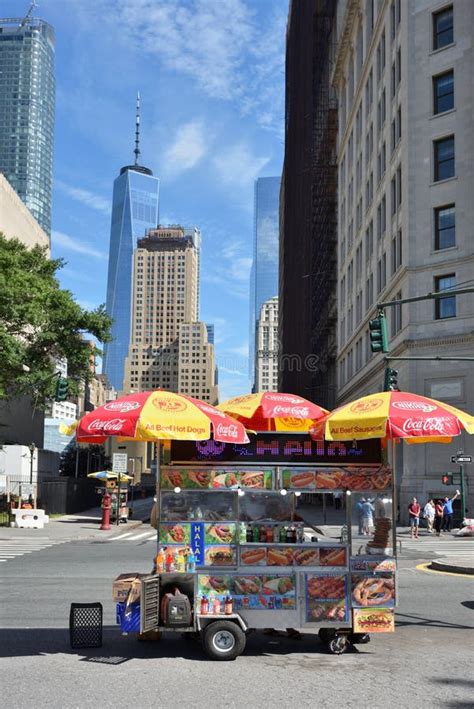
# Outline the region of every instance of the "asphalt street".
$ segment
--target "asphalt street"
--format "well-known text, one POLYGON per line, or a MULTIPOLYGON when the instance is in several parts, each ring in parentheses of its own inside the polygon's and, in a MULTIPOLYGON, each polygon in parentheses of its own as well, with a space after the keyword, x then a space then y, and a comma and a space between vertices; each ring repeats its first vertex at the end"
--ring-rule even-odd
POLYGON ((91 538, 57 543, 1 563, 0 654, 3 705, 16 708, 122 707, 128 705, 172 708, 188 704, 194 707, 290 706, 345 707, 368 705, 375 707, 416 707, 427 704, 438 707, 472 707, 474 693, 473 668, 474 590, 473 578, 425 572, 416 568, 427 552, 410 549, 410 559, 401 559, 398 577, 399 604, 396 633, 373 636, 372 642, 342 656, 327 655, 316 636, 308 633, 300 641, 254 633, 249 638, 245 654, 229 664, 208 661, 195 640, 165 635, 160 642, 139 643, 133 635, 123 636, 116 625, 111 592, 112 579, 126 571, 149 572, 155 547, 148 524, 129 531, 123 528, 104 539, 91 538), (104 643, 101 649, 77 651, 69 648, 68 622, 70 603, 100 601, 104 608, 104 643))

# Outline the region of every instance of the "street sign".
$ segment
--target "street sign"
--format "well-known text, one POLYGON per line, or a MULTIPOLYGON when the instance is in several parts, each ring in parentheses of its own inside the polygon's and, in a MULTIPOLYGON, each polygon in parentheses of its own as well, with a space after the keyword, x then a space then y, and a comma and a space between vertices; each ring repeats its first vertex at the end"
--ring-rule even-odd
POLYGON ((472 463, 472 456, 468 455, 457 455, 451 457, 451 462, 454 463, 460 464, 465 463, 472 463))
POLYGON ((118 473, 127 473, 128 469, 128 457, 126 453, 113 453, 112 468, 113 472, 118 473))

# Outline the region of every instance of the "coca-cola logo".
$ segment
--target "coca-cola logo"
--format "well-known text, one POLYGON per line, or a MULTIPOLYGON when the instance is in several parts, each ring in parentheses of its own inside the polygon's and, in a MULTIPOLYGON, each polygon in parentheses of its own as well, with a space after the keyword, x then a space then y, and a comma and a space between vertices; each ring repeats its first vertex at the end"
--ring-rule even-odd
POLYGON ((356 413, 369 413, 376 410, 381 407, 384 403, 383 399, 371 399, 369 400, 356 402, 349 407, 349 411, 356 413))
POLYGON ((175 399, 165 399, 157 398, 152 400, 154 406, 161 411, 172 413, 176 413, 184 411, 188 408, 188 404, 183 401, 175 399))
POLYGON ((224 413, 213 407, 205 404, 200 404, 199 407, 203 412, 208 414, 210 416, 217 416, 222 418, 226 418, 226 415, 224 413))
POLYGON ((443 436, 449 436, 453 434, 450 424, 452 420, 448 417, 430 417, 425 419, 420 419, 408 418, 403 422, 401 427, 404 433, 417 435, 428 434, 437 434, 443 436))
POLYGON ((392 405, 395 408, 408 411, 422 411, 428 413, 435 411, 438 406, 430 404, 426 402, 418 401, 394 401, 392 405))
POLYGON ((302 406, 275 406, 273 412, 275 417, 292 417, 300 419, 305 418, 309 418, 309 408, 302 406))
POLYGON ((295 405, 304 404, 304 399, 285 394, 280 395, 276 394, 267 394, 266 397, 269 401, 282 402, 295 405))
POLYGON ((90 431, 97 431, 106 432, 117 431, 121 431, 123 427, 128 421, 125 419, 116 418, 108 421, 105 421, 101 419, 94 419, 86 428, 90 431))
POLYGON ((234 424, 230 424, 226 425, 219 423, 215 430, 216 435, 221 436, 225 436, 231 438, 238 438, 238 427, 234 424))
POLYGON ((104 410, 111 411, 121 413, 127 413, 140 407, 142 405, 138 402, 134 401, 114 401, 108 403, 104 405, 104 410))

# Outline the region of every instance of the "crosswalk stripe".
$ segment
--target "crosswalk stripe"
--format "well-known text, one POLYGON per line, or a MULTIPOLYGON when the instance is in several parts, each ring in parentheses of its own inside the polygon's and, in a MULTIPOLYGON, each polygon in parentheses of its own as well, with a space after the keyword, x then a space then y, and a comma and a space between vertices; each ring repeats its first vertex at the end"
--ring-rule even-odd
POLYGON ((140 533, 142 534, 135 535, 131 537, 132 540, 136 540, 140 539, 144 537, 149 537, 149 532, 144 532, 146 533, 140 533))
POLYGON ((124 539, 127 537, 131 536, 134 533, 130 532, 128 532, 126 533, 114 538, 114 541, 124 539))

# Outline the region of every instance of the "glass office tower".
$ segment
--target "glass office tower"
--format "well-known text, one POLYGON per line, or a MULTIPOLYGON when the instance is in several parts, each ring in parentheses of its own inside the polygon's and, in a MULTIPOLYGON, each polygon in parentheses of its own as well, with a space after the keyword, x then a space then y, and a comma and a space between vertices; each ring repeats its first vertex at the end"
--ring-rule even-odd
POLYGON ((278 294, 279 233, 279 207, 280 177, 266 177, 257 179, 255 183, 254 204, 254 237, 253 260, 250 278, 250 308, 249 323, 250 327, 249 340, 249 373, 252 385, 255 381, 255 349, 257 322, 262 304, 278 294))
POLYGON ((0 18, 0 170, 47 234, 51 234, 51 206, 55 101, 54 56, 54 29, 44 21, 27 16, 26 18, 0 18))
POLYGON ((159 210, 159 179, 155 177, 150 169, 137 165, 123 167, 114 182, 111 225, 106 307, 107 313, 113 318, 112 333, 112 341, 104 347, 103 372, 107 375, 109 383, 118 390, 123 390, 124 367, 131 338, 131 320, 132 266, 133 252, 137 244, 137 239, 145 236, 146 230, 157 227, 159 210))

